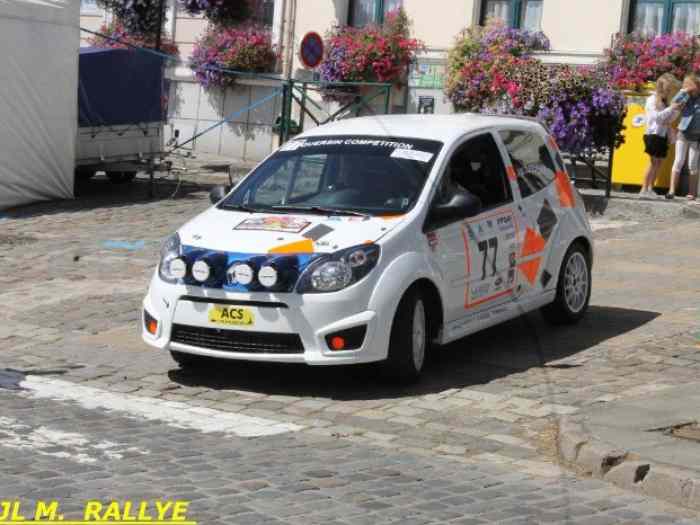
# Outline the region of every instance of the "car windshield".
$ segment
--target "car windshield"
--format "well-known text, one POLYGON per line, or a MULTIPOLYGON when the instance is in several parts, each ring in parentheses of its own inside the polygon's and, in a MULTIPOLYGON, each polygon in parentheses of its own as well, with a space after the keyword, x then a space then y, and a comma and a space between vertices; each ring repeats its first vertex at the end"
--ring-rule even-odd
POLYGON ((281 213, 358 214, 380 215, 405 213, 412 208, 420 195, 437 156, 443 144, 435 141, 400 138, 385 138, 362 136, 333 136, 294 140, 284 145, 239 185, 219 206, 224 209, 281 213))

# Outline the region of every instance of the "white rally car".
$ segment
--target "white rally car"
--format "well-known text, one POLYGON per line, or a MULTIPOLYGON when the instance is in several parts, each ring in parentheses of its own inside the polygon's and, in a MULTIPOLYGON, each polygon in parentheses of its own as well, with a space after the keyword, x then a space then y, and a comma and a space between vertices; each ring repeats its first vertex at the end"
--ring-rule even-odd
POLYGON ((419 377, 430 345, 447 343, 540 307, 547 319, 559 323, 576 322, 586 313, 591 292, 592 236, 581 197, 571 184, 555 142, 540 124, 525 119, 474 115, 439 116, 405 115, 353 119, 319 127, 286 143, 231 190, 219 186, 212 191, 214 206, 187 223, 164 243, 160 261, 143 304, 143 339, 150 345, 169 351, 181 366, 200 364, 207 358, 334 365, 383 361, 394 375, 407 381, 419 377))

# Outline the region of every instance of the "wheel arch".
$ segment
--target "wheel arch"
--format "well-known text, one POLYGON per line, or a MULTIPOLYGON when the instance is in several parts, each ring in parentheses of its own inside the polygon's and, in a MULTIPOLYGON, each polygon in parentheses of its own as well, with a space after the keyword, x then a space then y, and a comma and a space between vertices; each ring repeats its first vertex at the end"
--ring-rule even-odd
POLYGON ((426 294, 428 303, 426 306, 433 323, 431 335, 438 334, 444 320, 444 306, 443 295, 438 284, 438 274, 422 253, 405 253, 396 259, 386 268, 375 286, 369 305, 370 309, 379 313, 384 320, 382 324, 387 342, 391 326, 400 302, 407 292, 414 287, 420 287, 422 293, 426 294), (439 312, 436 317, 435 312, 439 312))
POLYGON ((591 240, 585 236, 579 236, 572 240, 572 241, 567 249, 567 251, 574 245, 578 244, 582 246, 584 250, 590 266, 592 267, 593 263, 593 245, 591 240))
POLYGON ((428 327, 431 341, 436 341, 440 337, 444 322, 444 314, 442 298, 436 285, 429 279, 424 277, 417 280, 405 291, 403 295, 414 289, 419 290, 426 302, 426 311, 428 327))

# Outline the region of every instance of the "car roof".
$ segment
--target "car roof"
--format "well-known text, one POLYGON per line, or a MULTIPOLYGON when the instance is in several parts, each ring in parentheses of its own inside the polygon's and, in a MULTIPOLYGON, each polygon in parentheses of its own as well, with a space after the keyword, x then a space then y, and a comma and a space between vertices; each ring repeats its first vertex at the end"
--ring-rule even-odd
POLYGON ((463 114, 443 115, 409 114, 372 116, 340 120, 315 128, 302 134, 299 138, 322 136, 360 135, 435 140, 448 144, 468 133, 493 128, 511 127, 542 132, 544 128, 535 119, 507 116, 464 113, 463 114))

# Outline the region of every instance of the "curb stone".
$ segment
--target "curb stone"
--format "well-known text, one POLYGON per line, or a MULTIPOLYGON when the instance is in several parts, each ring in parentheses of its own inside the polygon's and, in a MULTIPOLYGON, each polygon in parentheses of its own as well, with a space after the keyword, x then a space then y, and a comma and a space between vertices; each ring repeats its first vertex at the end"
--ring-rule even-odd
POLYGON ((696 219, 700 218, 700 206, 696 205, 685 205, 682 209, 682 216, 687 218, 696 219))
POLYGON ((584 423, 570 418, 561 418, 557 443, 557 452, 563 462, 575 465, 591 476, 610 482, 622 488, 667 501, 673 504, 700 511, 700 475, 696 472, 689 471, 680 467, 644 460, 626 450, 618 448, 611 444, 598 439, 587 430, 584 423))

